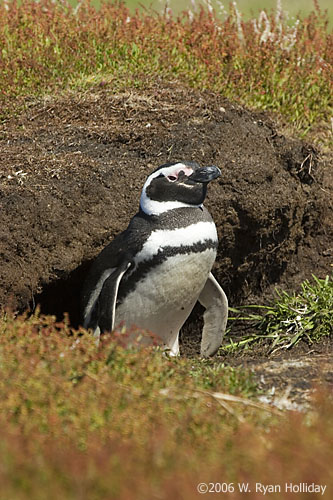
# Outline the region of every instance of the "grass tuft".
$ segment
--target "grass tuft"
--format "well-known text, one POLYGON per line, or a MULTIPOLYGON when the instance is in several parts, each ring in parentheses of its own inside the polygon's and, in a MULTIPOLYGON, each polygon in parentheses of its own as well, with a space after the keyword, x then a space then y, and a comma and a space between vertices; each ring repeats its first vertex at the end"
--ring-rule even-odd
POLYGON ((222 347, 222 351, 246 346, 259 341, 268 341, 272 352, 281 349, 288 349, 296 345, 301 339, 310 344, 319 341, 333 333, 333 278, 328 276, 323 280, 313 275, 313 281, 306 280, 302 283, 300 292, 290 294, 285 291, 276 290, 277 296, 272 304, 268 306, 262 306, 254 305, 236 309, 232 309, 238 316, 233 319, 252 322, 255 332, 238 342, 234 342, 222 347), (260 309, 265 314, 252 313, 244 315, 243 310, 260 309))

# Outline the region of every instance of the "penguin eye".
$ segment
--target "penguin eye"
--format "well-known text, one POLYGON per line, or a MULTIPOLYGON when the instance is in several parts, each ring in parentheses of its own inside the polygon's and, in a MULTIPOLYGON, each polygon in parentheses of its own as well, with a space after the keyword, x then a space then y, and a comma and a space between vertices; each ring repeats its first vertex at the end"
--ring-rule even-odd
POLYGON ((171 175, 167 177, 169 178, 168 179, 173 182, 177 180, 177 177, 172 175, 171 175))

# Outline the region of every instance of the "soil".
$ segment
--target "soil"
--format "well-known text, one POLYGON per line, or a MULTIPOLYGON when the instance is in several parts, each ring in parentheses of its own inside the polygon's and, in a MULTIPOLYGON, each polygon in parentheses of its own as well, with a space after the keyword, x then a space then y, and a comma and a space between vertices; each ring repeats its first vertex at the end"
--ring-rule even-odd
MULTIPOLYGON (((313 274, 323 278, 332 272, 333 258, 333 180, 332 157, 297 139, 285 137, 267 114, 250 111, 215 94, 187 89, 172 83, 159 82, 143 90, 132 90, 116 94, 106 84, 83 93, 26 100, 24 110, 0 125, 0 172, 1 236, 0 305, 19 311, 34 309, 38 303, 42 312, 60 317, 67 312, 74 327, 79 324, 78 300, 83 279, 90 262, 115 235, 126 227, 131 216, 136 214, 141 187, 148 173, 162 163, 174 160, 194 160, 203 165, 215 164, 222 169, 222 177, 210 185, 206 203, 217 225, 220 243, 214 274, 225 290, 233 307, 246 302, 268 303, 276 286, 289 290, 297 290, 301 282, 313 274)), ((199 307, 195 309, 184 329, 182 350, 185 355, 196 354, 200 329, 199 307)), ((262 368, 267 360, 267 352, 255 357, 262 368)))

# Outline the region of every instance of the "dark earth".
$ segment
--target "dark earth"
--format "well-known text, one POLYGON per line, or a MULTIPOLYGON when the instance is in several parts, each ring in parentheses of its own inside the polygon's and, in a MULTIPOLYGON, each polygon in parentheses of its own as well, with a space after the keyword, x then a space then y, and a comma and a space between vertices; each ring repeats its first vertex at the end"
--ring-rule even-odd
MULTIPOLYGON (((124 229, 137 210, 141 188, 148 173, 162 163, 175 160, 194 160, 203 165, 215 164, 222 169, 222 177, 210 185, 206 203, 217 225, 220 242, 214 273, 229 297, 230 305, 236 307, 245 303, 268 303, 272 298, 275 287, 297 291, 301 282, 314 274, 322 279, 333 272, 333 181, 332 154, 322 153, 312 146, 294 138, 285 137, 267 114, 250 111, 215 94, 186 89, 175 84, 159 83, 144 90, 130 90, 116 94, 106 85, 82 93, 70 93, 62 96, 26 100, 20 112, 0 125, 0 169, 1 237, 0 304, 15 311, 34 310, 38 303, 42 312, 61 318, 66 311, 74 328, 79 324, 79 295, 85 273, 91 261, 116 234, 124 229)), ((272 359, 262 347, 247 353, 229 355, 221 359, 227 364, 246 366, 253 369, 262 387, 271 390, 273 400, 278 390, 280 399, 286 392, 296 402, 299 389, 303 395, 312 388, 312 381, 333 384, 331 343, 329 339, 317 345, 300 345, 291 352, 281 352, 272 359), (277 369, 287 363, 287 369, 277 369)), ((188 356, 197 355, 200 336, 200 310, 196 307, 183 331, 182 353, 188 356)))

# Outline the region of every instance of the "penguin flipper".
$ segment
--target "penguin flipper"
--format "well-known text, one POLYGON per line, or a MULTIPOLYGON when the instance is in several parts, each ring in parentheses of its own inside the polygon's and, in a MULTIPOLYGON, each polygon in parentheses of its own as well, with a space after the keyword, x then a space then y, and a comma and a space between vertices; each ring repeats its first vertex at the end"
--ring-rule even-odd
POLYGON ((114 328, 116 304, 119 286, 121 279, 131 265, 131 262, 126 261, 114 270, 108 278, 104 281, 98 300, 98 326, 101 334, 107 331, 111 332, 114 328))
POLYGON ((216 353, 220 346, 226 329, 228 314, 228 300, 225 293, 211 272, 200 295, 198 300, 206 309, 204 316, 204 325, 202 333, 201 350, 201 356, 206 357, 212 356, 216 353))
POLYGON ((133 260, 133 256, 137 250, 135 244, 135 240, 129 244, 128 239, 133 240, 128 228, 116 236, 102 251, 97 257, 90 268, 83 285, 81 293, 81 312, 82 324, 84 328, 93 330, 94 336, 98 338, 100 334, 100 328, 98 322, 98 310, 99 300, 104 284, 112 275, 117 282, 118 274, 122 272, 129 264, 133 260), (132 246, 132 250, 128 249, 132 246))

